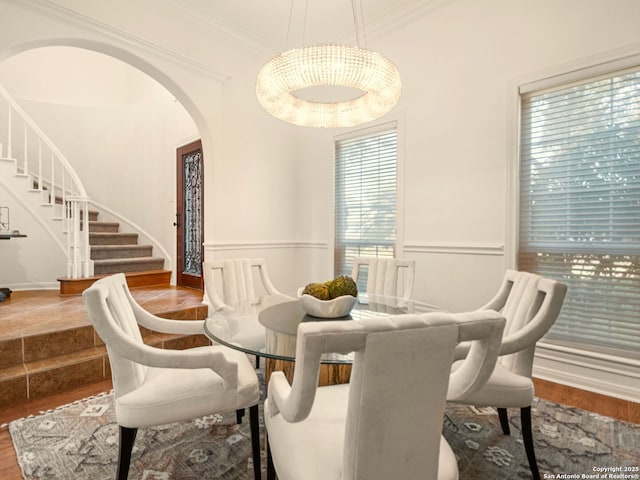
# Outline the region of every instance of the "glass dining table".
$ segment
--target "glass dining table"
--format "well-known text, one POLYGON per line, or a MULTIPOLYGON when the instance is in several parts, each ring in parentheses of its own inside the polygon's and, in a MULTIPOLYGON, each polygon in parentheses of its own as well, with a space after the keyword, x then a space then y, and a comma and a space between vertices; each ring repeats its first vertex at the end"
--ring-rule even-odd
MULTIPOLYGON (((358 321, 365 318, 386 317, 393 315, 411 313, 422 313, 442 310, 434 306, 422 302, 391 296, 362 294, 358 296, 356 304, 348 316, 335 319, 319 318, 306 314, 299 299, 293 296, 283 295, 267 295, 248 301, 239 302, 211 312, 205 322, 204 329, 206 335, 214 342, 265 359, 265 380, 268 384, 271 371, 282 370, 291 382, 295 364, 296 340, 298 325, 305 322, 350 321, 358 321)), ((322 355, 319 385, 326 385, 348 382, 354 353, 346 354, 331 353, 322 355)))

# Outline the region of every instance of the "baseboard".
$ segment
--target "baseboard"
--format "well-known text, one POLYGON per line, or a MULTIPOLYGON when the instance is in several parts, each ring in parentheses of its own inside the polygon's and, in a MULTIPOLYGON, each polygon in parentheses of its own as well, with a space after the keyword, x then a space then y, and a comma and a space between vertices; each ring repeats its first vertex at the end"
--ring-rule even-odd
POLYGON ((633 402, 637 402, 640 397, 640 362, 633 360, 593 354, 592 352, 585 352, 542 343, 537 346, 533 373, 535 377, 556 383, 600 394, 633 402))
POLYGON ((9 288, 14 291, 29 290, 58 290, 59 286, 58 282, 35 282, 33 283, 4 284, 0 286, 9 288))

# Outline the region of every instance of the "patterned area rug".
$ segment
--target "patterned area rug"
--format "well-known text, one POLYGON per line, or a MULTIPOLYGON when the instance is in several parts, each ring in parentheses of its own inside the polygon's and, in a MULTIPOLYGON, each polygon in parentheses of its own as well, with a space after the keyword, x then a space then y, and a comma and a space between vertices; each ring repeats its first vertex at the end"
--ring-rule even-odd
MULTIPOLYGON (((112 394, 102 394, 43 414, 11 422, 9 428, 25 480, 48 479, 111 479, 115 477, 118 439, 118 429, 115 423, 112 394)), ((630 424, 542 400, 536 400, 533 410, 534 430, 539 467, 543 478, 638 478, 640 462, 640 425, 630 424), (629 476, 586 476, 598 473, 595 469, 607 467, 627 467, 629 476)), ((252 479, 248 418, 239 426, 235 424, 235 413, 202 418, 191 422, 156 428, 140 429, 134 450, 129 478, 148 480, 213 478, 227 480, 252 479)), ((531 478, 522 443, 517 411, 510 411, 512 435, 502 435, 497 416, 492 410, 479 410, 464 406, 450 406, 445 420, 444 433, 459 459, 460 478, 472 480, 531 478)))
MULTIPOLYGON (((613 478, 640 479, 640 425, 623 422, 575 408, 568 408, 561 405, 536 398, 532 410, 532 417, 536 457, 541 477, 545 479, 578 478, 593 478, 598 479, 613 478), (608 467, 614 467, 619 470, 603 470, 608 467), (623 474, 628 476, 609 476, 623 474)), ((452 405, 448 409, 444 427, 444 434, 457 456, 461 479, 530 479, 531 475, 523 446, 518 409, 509 409, 511 435, 504 435, 500 426, 497 411, 491 408, 478 409, 473 407, 452 405)))

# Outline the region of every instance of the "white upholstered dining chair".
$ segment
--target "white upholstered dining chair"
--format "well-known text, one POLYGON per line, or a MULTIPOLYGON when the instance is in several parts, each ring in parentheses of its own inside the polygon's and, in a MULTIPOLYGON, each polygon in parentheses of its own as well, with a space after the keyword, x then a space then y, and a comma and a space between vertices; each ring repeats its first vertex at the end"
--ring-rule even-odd
POLYGON ((266 263, 264 259, 237 258, 207 262, 203 264, 205 291, 208 299, 214 309, 230 308, 229 306, 242 301, 251 301, 261 294, 259 289, 256 293, 256 286, 260 287, 266 294, 275 295, 281 294, 273 285, 268 274, 266 263), (258 271, 259 277, 254 278, 254 271, 258 271))
POLYGON ((304 322, 298 326, 296 362, 292 386, 282 372, 273 372, 269 383, 264 415, 268 442, 268 480, 274 480, 276 472, 279 480, 385 480, 394 478, 406 480, 430 479, 453 480, 459 478, 455 455, 441 433, 446 397, 464 397, 484 383, 494 368, 505 320, 495 312, 487 311, 456 315, 443 313, 410 314, 357 321, 304 322), (346 353, 354 351, 355 355, 350 384, 317 387, 321 354, 332 352, 346 353), (462 341, 473 341, 465 365, 450 376, 450 371, 456 345, 462 341))
MULTIPOLYGON (((231 310, 237 302, 255 301, 261 294, 276 295, 282 295, 275 287, 270 279, 265 260, 260 258, 236 258, 206 262, 203 265, 205 292, 213 311, 218 310, 231 310), (253 276, 257 270, 258 276, 253 276)), ((244 332, 245 338, 237 339, 239 343, 249 345, 253 342, 247 335, 255 337, 256 344, 264 343, 264 329, 258 328, 253 332, 244 332)), ((255 360, 256 369, 260 367, 260 357, 256 355, 255 360)))
MULTIPOLYGON (((534 385, 532 379, 532 371, 536 344, 547 332, 558 318, 567 290, 566 284, 531 273, 507 270, 498 292, 494 298, 481 308, 495 310, 504 315, 506 322, 498 361, 493 372, 484 386, 475 392, 454 398, 448 397, 449 401, 483 407, 494 407, 498 409, 501 428, 506 435, 510 433, 507 408, 519 408, 521 413, 521 425, 524 445, 532 475, 535 480, 540 478, 535 455, 531 419, 531 407, 534 397, 534 385)), ((461 345, 456 352, 456 358, 465 358, 468 346, 461 345)), ((457 362, 453 365, 453 372, 462 364, 457 362)))
POLYGON ((365 270, 367 276, 366 293, 393 296, 397 296, 409 299, 413 293, 415 274, 415 261, 411 260, 401 260, 393 258, 371 257, 356 257, 353 262, 351 276, 358 284, 358 280, 365 270))
POLYGON ((229 411, 240 412, 249 407, 255 479, 260 479, 260 454, 258 413, 259 385, 255 370, 244 353, 220 346, 210 346, 179 350, 166 350, 145 345, 140 332, 140 326, 157 332, 191 334, 203 333, 203 321, 183 321, 163 319, 149 313, 137 304, 129 291, 124 274, 120 273, 100 279, 83 292, 83 298, 92 324, 107 348, 112 373, 115 401, 115 412, 120 431, 120 437, 117 478, 123 480, 128 477, 132 449, 138 428, 191 420, 207 415, 229 411))

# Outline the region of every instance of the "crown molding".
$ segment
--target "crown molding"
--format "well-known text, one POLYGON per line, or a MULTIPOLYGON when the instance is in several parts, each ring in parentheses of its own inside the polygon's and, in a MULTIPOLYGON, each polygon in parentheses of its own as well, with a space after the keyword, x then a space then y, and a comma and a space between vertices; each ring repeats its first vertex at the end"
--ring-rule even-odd
POLYGON ((210 65, 205 64, 191 57, 139 36, 100 21, 58 4, 51 0, 18 0, 22 5, 34 8, 46 14, 88 30, 99 33, 112 40, 121 43, 138 48, 144 51, 164 58, 196 72, 218 81, 225 82, 231 79, 230 75, 210 65))
POLYGON ((272 54, 277 47, 273 45, 268 45, 248 30, 225 20, 219 17, 212 17, 211 13, 207 9, 203 8, 201 3, 196 0, 164 0, 164 2, 175 8, 180 10, 191 16, 197 17, 218 32, 230 37, 234 42, 234 46, 242 47, 245 51, 253 55, 265 56, 272 54))
MULTIPOLYGON (((222 32, 230 37, 247 51, 256 55, 263 56, 272 55, 274 51, 279 51, 283 45, 266 44, 264 40, 259 38, 249 31, 236 24, 226 21, 219 17, 213 17, 210 10, 202 7, 202 3, 198 0, 163 0, 168 4, 190 15, 200 19, 218 31, 222 32)), ((392 8, 373 17, 367 17, 365 10, 366 33, 368 38, 379 38, 400 28, 418 19, 439 6, 450 0, 406 0, 402 2, 394 1, 392 8)), ((327 42, 332 41, 338 43, 353 43, 354 29, 342 32, 333 39, 327 39, 327 42)))
POLYGON ((396 31, 417 20, 424 16, 433 10, 443 5, 450 0, 408 0, 408 1, 394 3, 395 7, 391 10, 378 15, 372 18, 366 23, 367 37, 378 39, 396 31))

